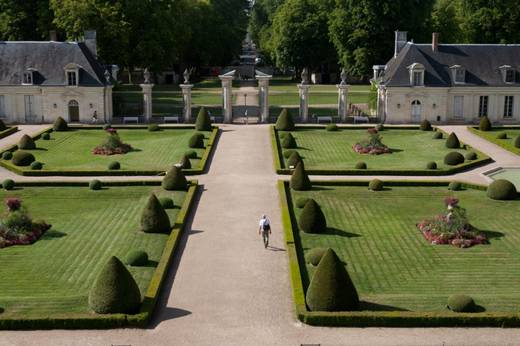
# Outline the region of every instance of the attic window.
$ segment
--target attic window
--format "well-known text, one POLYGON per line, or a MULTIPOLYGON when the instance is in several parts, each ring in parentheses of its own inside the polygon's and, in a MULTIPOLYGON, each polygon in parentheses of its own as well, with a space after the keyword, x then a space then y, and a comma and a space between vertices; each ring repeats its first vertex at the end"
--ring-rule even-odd
POLYGON ((509 65, 504 65, 500 67, 501 73, 502 71, 502 76, 504 83, 510 84, 514 84, 516 81, 516 73, 515 69, 511 68, 513 67, 509 65))
POLYGON ((465 83, 465 79, 466 73, 465 69, 459 65, 453 65, 455 66, 451 66, 450 68, 452 72, 452 80, 453 80, 455 84, 463 84, 465 83))
POLYGON ((509 70, 506 70, 506 74, 505 81, 507 83, 514 83, 515 81, 515 71, 511 69, 507 69, 509 70))
POLYGON ((423 64, 415 63, 411 65, 408 68, 410 72, 410 82, 411 86, 423 86, 424 84, 424 68, 423 64))
POLYGON ((65 66, 64 71, 65 69, 66 85, 71 86, 78 86, 79 84, 79 72, 81 68, 82 67, 74 63, 70 63, 65 66))
POLYGON ((34 79, 34 77, 33 72, 35 71, 31 69, 27 69, 23 74, 23 78, 22 83, 24 85, 33 85, 34 79))

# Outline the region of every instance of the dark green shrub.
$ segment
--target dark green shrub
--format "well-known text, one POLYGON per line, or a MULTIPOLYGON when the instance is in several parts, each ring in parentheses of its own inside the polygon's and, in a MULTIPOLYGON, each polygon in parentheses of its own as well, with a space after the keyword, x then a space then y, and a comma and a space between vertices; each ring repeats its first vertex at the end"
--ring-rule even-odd
POLYGON ((277 121, 275 126, 276 130, 281 131, 293 131, 295 127, 294 121, 291 115, 288 111, 288 110, 284 108, 281 112, 277 119, 277 121))
POLYGON ((200 133, 196 133, 190 138, 189 143, 189 147, 192 148, 196 148, 203 149, 205 148, 204 141, 204 135, 200 133))
POLYGON ((196 151, 190 150, 192 151, 188 151, 184 154, 187 158, 192 159, 197 159, 198 156, 196 151))
POLYGON ((308 263, 312 264, 313 266, 317 266, 322 258, 329 248, 314 248, 309 251, 308 252, 306 256, 307 262, 308 263))
POLYGON ((358 162, 355 167, 357 169, 363 169, 363 170, 367 169, 367 164, 364 162, 358 162))
POLYGON ((463 188, 461 183, 459 182, 454 181, 449 184, 448 189, 452 191, 459 191, 463 188))
POLYGON ((301 197, 296 200, 296 207, 300 209, 304 208, 306 204, 310 199, 311 198, 301 197))
POLYGON ((479 129, 481 131, 491 131, 492 129, 492 125, 488 117, 487 116, 480 118, 479 129))
POLYGON ((304 165, 302 160, 300 163, 298 163, 295 169, 292 174, 290 182, 290 186, 293 190, 300 191, 304 191, 309 190, 312 188, 312 184, 305 170, 304 165))
POLYGON ((145 251, 139 250, 134 250, 129 252, 126 256, 124 261, 126 265, 135 266, 144 266, 148 264, 148 255, 145 251))
POLYGON ((438 131, 434 133, 433 138, 434 139, 442 139, 443 137, 443 133, 438 131))
POLYGON ((433 129, 433 128, 430 122, 426 119, 422 121, 420 125, 420 130, 423 131, 432 131, 433 129))
POLYGON ((339 130, 338 126, 335 124, 328 124, 326 127, 326 131, 329 131, 334 132, 339 130))
POLYGON ((476 153, 474 152, 469 152, 465 155, 465 159, 469 161, 472 161, 477 159, 478 157, 476 153))
POLYGON ((444 163, 447 165, 453 166, 458 165, 464 163, 465 160, 463 155, 461 153, 457 152, 451 152, 447 154, 444 159, 444 163))
POLYGON ((104 124, 102 127, 103 130, 105 131, 109 129, 110 128, 112 128, 112 125, 110 124, 104 124))
POLYGON ((100 180, 94 179, 95 180, 91 180, 89 184, 89 188, 92 190, 101 190, 102 186, 102 184, 100 180))
POLYGON ((35 157, 30 153, 25 151, 17 150, 13 155, 12 159, 12 163, 17 166, 28 166, 33 162, 35 161, 35 157))
POLYGON ((162 206, 156 196, 152 193, 149 198, 142 213, 141 218, 141 230, 146 233, 171 233, 171 226, 169 218, 167 214, 162 206))
POLYGON ((461 145, 459 140, 456 134, 452 132, 448 137, 446 141, 446 147, 452 149, 456 149, 460 148, 461 145))
POLYGON ((306 296, 306 301, 308 306, 311 311, 350 311, 359 309, 359 297, 356 289, 348 273, 343 264, 332 249, 328 249, 321 259, 311 280, 306 296))
POLYGON ((291 133, 288 133, 284 138, 282 141, 282 148, 287 149, 293 149, 297 147, 295 138, 293 136, 291 133))
POLYGON ((11 179, 4 179, 2 183, 2 187, 6 190, 12 190, 14 188, 15 184, 15 182, 11 179))
POLYGON ((179 161, 179 166, 183 169, 190 169, 192 168, 190 160, 185 154, 181 159, 180 163, 179 161))
POLYGON ((385 129, 384 124, 377 124, 376 127, 375 127, 378 132, 384 131, 385 129))
POLYGON ((520 148, 520 135, 519 135, 515 138, 514 145, 516 148, 520 148))
POLYGON ((293 168, 297 166, 297 164, 301 162, 302 160, 298 152, 294 152, 288 160, 287 163, 288 167, 293 167, 293 168))
POLYGON ((112 256, 97 277, 89 293, 89 306, 95 312, 101 314, 126 313, 137 313, 141 302, 141 296, 138 285, 131 274, 120 260, 112 256))
POLYGON ((497 134, 496 138, 499 139, 507 139, 508 137, 507 138, 507 133, 505 132, 501 132, 497 134))
POLYGON ((465 295, 452 295, 448 298, 448 302, 447 307, 451 310, 455 312, 474 312, 476 307, 474 300, 469 296, 465 295))
POLYGON ((31 150, 36 148, 36 145, 34 141, 31 137, 26 134, 24 134, 21 138, 18 143, 18 148, 20 149, 27 150, 31 150))
POLYGON ((4 131, 8 128, 7 127, 4 122, 0 119, 0 131, 4 131))
POLYGON ((308 233, 318 234, 326 232, 327 228, 327 224, 326 219, 319 205, 313 199, 309 199, 305 205, 300 215, 298 223, 301 231, 308 233))
POLYGON ((58 117, 55 121, 53 126, 53 130, 58 132, 67 131, 68 129, 68 125, 66 121, 61 117, 58 117))
POLYGON ((160 205, 165 209, 172 209, 175 207, 173 199, 168 197, 163 197, 159 198, 160 205))
POLYGON ((42 134, 41 137, 42 140, 50 140, 51 136, 50 138, 50 133, 46 132, 42 134))
POLYGON ((515 185, 509 181, 504 179, 499 179, 490 184, 487 189, 487 196, 494 200, 512 200, 516 199, 517 195, 517 191, 515 185))
POLYGON ((285 138, 285 136, 290 132, 286 132, 280 131, 278 133, 278 137, 281 139, 285 138))
POLYGON ((162 184, 163 189, 170 191, 178 190, 179 191, 185 191, 188 187, 188 183, 185 176, 180 168, 173 166, 163 179, 162 184))
POLYGON ((206 110, 203 106, 201 108, 198 113, 195 126, 197 131, 212 131, 212 128, 211 119, 206 110))
POLYGON ((30 166, 32 170, 41 170, 43 168, 43 164, 42 163, 38 161, 33 161, 35 162, 32 162, 30 166))
POLYGON ((158 124, 152 123, 148 125, 148 131, 153 132, 160 131, 160 128, 158 124))
POLYGON ((431 161, 433 162, 428 162, 426 166, 427 169, 431 170, 435 170, 437 169, 437 165, 436 162, 435 162, 431 161))
POLYGON ((13 153, 11 151, 7 151, 2 154, 2 159, 7 160, 11 160, 13 156, 13 153))
POLYGON ((291 150, 287 150, 283 151, 283 157, 287 159, 290 158, 291 155, 297 151, 295 150, 289 149, 291 150))
POLYGON ((110 170, 119 170, 121 167, 120 163, 116 161, 114 161, 109 163, 108 168, 110 170))
POLYGON ((377 179, 374 179, 369 182, 369 190, 374 191, 379 191, 383 190, 384 184, 381 180, 377 179))

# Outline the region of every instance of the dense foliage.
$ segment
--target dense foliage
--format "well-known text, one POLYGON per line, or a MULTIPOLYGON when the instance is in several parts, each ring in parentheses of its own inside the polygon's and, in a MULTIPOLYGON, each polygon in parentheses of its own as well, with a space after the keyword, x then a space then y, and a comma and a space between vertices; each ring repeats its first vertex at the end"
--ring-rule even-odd
POLYGON ((391 149, 382 143, 382 138, 379 132, 376 128, 371 128, 367 130, 368 134, 368 138, 353 145, 353 150, 358 153, 363 154, 377 155, 391 153, 391 149))
POLYGON ((492 199, 497 200, 512 200, 516 199, 517 195, 517 191, 515 185, 509 181, 504 179, 500 179, 495 181, 488 186, 487 192, 487 196, 492 199))
POLYGON ((91 152, 95 155, 112 155, 125 154, 129 152, 133 149, 131 145, 123 143, 118 134, 116 129, 112 128, 107 128, 105 131, 107 132, 107 136, 102 144, 94 148, 91 152))

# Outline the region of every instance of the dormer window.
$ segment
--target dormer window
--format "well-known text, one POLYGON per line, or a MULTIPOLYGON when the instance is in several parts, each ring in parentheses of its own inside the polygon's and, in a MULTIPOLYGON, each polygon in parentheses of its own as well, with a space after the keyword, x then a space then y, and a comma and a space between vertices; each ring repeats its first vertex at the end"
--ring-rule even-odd
POLYGON ((79 65, 71 63, 66 66, 65 65, 65 69, 66 85, 71 86, 78 86, 79 84, 79 72, 81 67, 79 65))
POLYGON ((25 85, 33 85, 34 83, 34 71, 36 71, 37 70, 31 68, 24 71, 23 75, 22 84, 25 85))
POLYGON ((424 68, 423 64, 415 63, 411 65, 408 68, 410 72, 410 82, 411 86, 424 86, 424 68))
POLYGON ((500 67, 501 73, 502 71, 502 76, 504 83, 508 84, 512 84, 516 83, 516 73, 515 69, 511 68, 513 67, 509 65, 504 65, 500 67))
POLYGON ((508 83, 514 83, 515 81, 515 71, 511 69, 508 69, 506 72, 505 82, 508 83))
POLYGON ((451 66, 450 68, 452 72, 452 80, 453 80, 455 84, 463 84, 465 83, 465 79, 466 73, 465 69, 459 65, 453 65, 455 66, 451 66))

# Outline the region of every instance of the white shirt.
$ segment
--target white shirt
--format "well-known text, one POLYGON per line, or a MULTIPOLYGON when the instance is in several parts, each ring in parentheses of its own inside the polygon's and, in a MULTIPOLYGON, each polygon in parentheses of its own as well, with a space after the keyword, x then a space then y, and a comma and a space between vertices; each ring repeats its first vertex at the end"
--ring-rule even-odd
POLYGON ((261 227, 263 229, 264 224, 269 225, 270 225, 270 222, 268 218, 262 218, 259 223, 259 227, 261 227))

